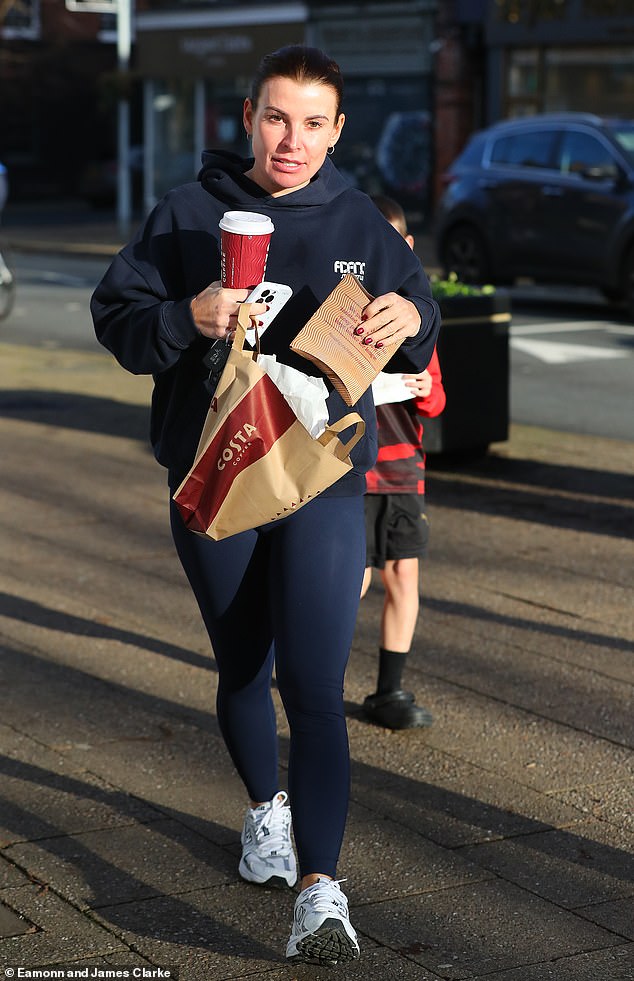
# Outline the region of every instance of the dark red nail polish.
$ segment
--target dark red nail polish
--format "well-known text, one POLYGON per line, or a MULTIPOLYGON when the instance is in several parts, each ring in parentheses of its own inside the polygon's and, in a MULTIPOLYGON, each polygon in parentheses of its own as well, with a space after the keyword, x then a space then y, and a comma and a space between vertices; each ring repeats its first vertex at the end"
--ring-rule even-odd
POLYGON ((372 338, 369 336, 363 339, 362 343, 366 345, 372 343, 372 338))
POLYGON ((365 333, 365 331, 363 327, 359 326, 354 330, 355 335, 359 336, 365 333))
POLYGON ((378 340, 375 345, 377 348, 381 348, 384 346, 382 341, 378 340))

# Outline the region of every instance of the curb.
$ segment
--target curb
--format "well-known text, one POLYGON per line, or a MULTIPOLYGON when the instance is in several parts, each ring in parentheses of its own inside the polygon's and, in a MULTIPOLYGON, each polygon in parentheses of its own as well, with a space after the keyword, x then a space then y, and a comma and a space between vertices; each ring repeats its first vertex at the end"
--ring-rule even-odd
POLYGON ((63 253, 96 257, 110 258, 120 251, 122 244, 64 242, 48 240, 40 240, 26 241, 22 239, 15 240, 8 236, 7 243, 9 251, 25 253, 45 253, 56 254, 63 253))

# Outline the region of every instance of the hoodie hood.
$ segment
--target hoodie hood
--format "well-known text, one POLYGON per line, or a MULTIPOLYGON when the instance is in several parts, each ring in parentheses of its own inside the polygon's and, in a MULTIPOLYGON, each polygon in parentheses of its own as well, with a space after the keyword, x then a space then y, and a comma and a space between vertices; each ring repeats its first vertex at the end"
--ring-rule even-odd
POLYGON ((306 186, 275 198, 245 175, 246 171, 250 170, 254 162, 252 158, 244 158, 228 151, 215 150, 202 152, 202 167, 197 177, 204 189, 221 202, 239 210, 253 205, 254 198, 271 208, 282 208, 287 209, 308 208, 328 204, 341 194, 350 189, 350 185, 327 158, 317 173, 306 186))

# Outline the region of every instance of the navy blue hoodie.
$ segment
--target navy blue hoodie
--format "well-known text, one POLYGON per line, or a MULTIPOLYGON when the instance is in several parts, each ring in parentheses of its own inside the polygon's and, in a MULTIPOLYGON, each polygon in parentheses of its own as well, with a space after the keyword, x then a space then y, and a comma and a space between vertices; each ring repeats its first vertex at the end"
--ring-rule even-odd
MULTIPOLYGON (((272 218, 274 225, 265 279, 290 285, 294 294, 262 337, 262 350, 309 374, 319 375, 319 369, 288 349, 291 341, 346 272, 354 272, 373 296, 395 291, 413 301, 423 320, 418 335, 405 341, 386 367, 389 372, 419 372, 429 364, 441 320, 419 260, 366 195, 350 186, 328 159, 307 186, 274 198, 244 175, 254 163, 227 152, 204 152, 198 181, 172 189, 152 212, 133 240, 116 256, 93 295, 91 309, 98 339, 129 372, 154 375, 151 426, 151 439, 157 460, 168 469, 171 488, 176 487, 192 464, 210 399, 203 383, 209 373, 201 362, 211 342, 198 333, 190 309, 191 299, 220 276, 220 219, 226 210, 256 211, 272 218)), ((324 493, 340 495, 364 493, 366 472, 374 463, 377 449, 375 408, 369 389, 354 407, 366 421, 366 434, 352 452, 353 470, 324 493)), ((328 405, 331 422, 351 411, 327 381, 330 390, 328 405)))

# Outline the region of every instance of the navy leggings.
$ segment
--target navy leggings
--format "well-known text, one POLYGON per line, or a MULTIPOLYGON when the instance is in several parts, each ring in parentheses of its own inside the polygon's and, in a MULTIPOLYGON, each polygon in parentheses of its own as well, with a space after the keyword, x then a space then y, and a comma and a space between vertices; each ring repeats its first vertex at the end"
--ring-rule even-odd
POLYGON ((217 717, 227 748, 252 801, 269 801, 279 788, 277 731, 271 688, 273 664, 290 731, 288 783, 301 876, 320 871, 334 877, 347 816, 350 774, 347 731, 343 705, 343 679, 354 631, 365 561, 364 497, 320 497, 278 522, 216 542, 187 531, 173 502, 170 520, 176 548, 199 605, 218 665, 217 717))

